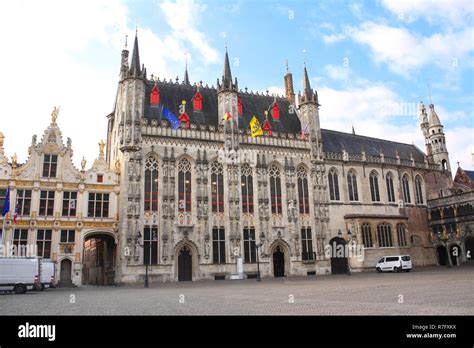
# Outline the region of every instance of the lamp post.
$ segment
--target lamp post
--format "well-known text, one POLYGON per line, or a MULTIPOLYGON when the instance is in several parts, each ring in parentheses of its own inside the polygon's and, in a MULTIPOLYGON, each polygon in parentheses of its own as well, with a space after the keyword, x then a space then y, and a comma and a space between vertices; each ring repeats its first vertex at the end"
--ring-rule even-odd
POLYGON ((261 281, 261 278, 259 266, 259 250, 263 245, 265 237, 262 231, 259 237, 260 237, 260 242, 258 245, 256 242, 255 246, 256 250, 257 268, 257 281, 261 281))
MULTIPOLYGON (((145 274, 144 287, 147 288, 149 287, 148 268, 149 262, 150 261, 148 256, 148 262, 145 263, 145 274)), ((142 244, 139 243, 139 246, 145 250, 145 245, 144 243, 142 244)), ((151 243, 147 243, 149 244, 146 246, 147 251, 150 249, 151 245, 151 243)), ((142 236, 140 232, 138 234, 138 238, 141 238, 142 236)), ((144 256, 145 258, 145 255, 144 256)))

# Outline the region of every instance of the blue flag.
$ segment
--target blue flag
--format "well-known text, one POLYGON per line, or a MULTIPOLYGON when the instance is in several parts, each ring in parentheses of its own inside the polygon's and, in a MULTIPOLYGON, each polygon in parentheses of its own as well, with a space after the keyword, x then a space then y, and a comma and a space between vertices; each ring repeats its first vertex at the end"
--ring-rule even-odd
POLYGON ((163 117, 170 122, 173 128, 176 129, 180 127, 180 123, 176 117, 170 110, 165 107, 163 107, 162 114, 163 117))
POLYGON ((2 212, 2 216, 4 216, 9 212, 10 208, 10 188, 9 185, 7 191, 3 208, 2 212))

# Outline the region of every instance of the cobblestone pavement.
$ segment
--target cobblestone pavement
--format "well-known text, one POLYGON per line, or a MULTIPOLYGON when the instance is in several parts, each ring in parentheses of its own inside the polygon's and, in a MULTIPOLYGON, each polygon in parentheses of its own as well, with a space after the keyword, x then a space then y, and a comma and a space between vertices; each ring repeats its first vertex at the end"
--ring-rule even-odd
POLYGON ((335 275, 281 278, 264 278, 259 284, 255 279, 216 281, 208 281, 154 284, 148 289, 136 286, 130 287, 106 287, 86 286, 79 288, 66 288, 48 289, 43 292, 29 292, 23 295, 10 294, 0 295, 0 315, 210 315, 377 315, 474 315, 474 266, 462 266, 449 269, 442 267, 429 267, 419 268, 409 273, 386 273, 380 274, 373 272, 355 273, 351 276, 343 275, 335 275))

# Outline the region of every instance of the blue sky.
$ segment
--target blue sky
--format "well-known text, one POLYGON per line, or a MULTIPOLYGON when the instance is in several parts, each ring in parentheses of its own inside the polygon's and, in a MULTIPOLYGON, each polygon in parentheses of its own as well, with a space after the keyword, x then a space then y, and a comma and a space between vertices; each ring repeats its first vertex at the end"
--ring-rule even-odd
POLYGON ((307 65, 312 85, 319 92, 321 127, 349 132, 353 123, 356 133, 415 144, 424 150, 424 141, 419 127, 418 104, 422 99, 428 107, 430 96, 445 127, 452 168, 459 160, 463 168, 472 168, 471 153, 474 149, 474 32, 473 26, 474 4, 470 1, 260 1, 253 0, 198 1, 85 1, 78 3, 59 1, 0 3, 0 29, 5 35, 4 47, 15 53, 0 56, 0 66, 8 66, 1 89, 5 116, 0 129, 6 136, 5 145, 7 154, 17 153, 20 161, 25 160, 31 136, 36 133, 40 135, 49 123, 49 116, 54 105, 61 105, 62 110, 58 120, 64 137, 72 137, 76 165, 84 155, 90 164, 98 152, 97 142, 106 136, 106 115, 111 111, 117 86, 121 51, 127 33, 132 44, 137 24, 141 58, 148 71, 163 78, 183 77, 185 55, 187 51, 190 80, 214 85, 222 73, 223 56, 227 42, 234 77, 238 78, 240 88, 282 94, 286 58, 293 74, 296 92, 301 89, 303 62, 307 65))

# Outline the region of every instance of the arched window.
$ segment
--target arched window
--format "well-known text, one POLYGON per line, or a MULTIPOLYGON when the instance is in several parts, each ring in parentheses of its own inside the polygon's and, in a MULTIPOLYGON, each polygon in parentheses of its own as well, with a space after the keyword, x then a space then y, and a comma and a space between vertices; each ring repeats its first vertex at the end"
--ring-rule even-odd
POLYGON ((340 199, 338 183, 338 177, 337 173, 333 168, 329 173, 328 179, 329 181, 330 201, 331 200, 339 201, 340 199))
POLYGON ((242 116, 243 115, 242 106, 242 101, 241 96, 238 96, 238 116, 242 116))
POLYGON ((369 181, 371 194, 371 198, 373 202, 379 202, 380 200, 379 188, 378 183, 378 176, 376 172, 374 171, 370 173, 369 181))
POLYGON ((347 175, 347 180, 349 196, 349 200, 352 201, 358 201, 358 195, 357 184, 356 175, 354 171, 350 170, 347 175))
POLYGON ((384 223, 377 225, 377 233, 379 245, 379 247, 391 247, 393 246, 391 232, 391 226, 388 224, 384 223))
POLYGON ((145 162, 145 170, 144 185, 145 189, 144 198, 144 211, 148 211, 157 212, 158 210, 158 161, 153 157, 148 157, 145 162))
POLYGON ((155 84, 150 95, 150 105, 153 106, 158 106, 160 98, 160 92, 156 84, 155 84))
POLYGON ((197 92, 193 98, 193 103, 194 111, 202 111, 202 96, 200 92, 197 92))
POLYGON ((393 177, 391 173, 389 172, 386 176, 386 182, 387 190, 388 202, 395 202, 395 198, 393 181, 393 177))
POLYGON ((181 212, 190 212, 191 210, 191 165, 189 161, 185 157, 178 162, 178 210, 181 212))
POLYGON ((271 206, 272 214, 282 214, 282 201, 281 186, 280 171, 276 165, 271 165, 269 171, 270 180, 271 202, 271 206))
POLYGON ((418 174, 415 179, 415 184, 416 202, 418 204, 422 204, 424 203, 423 199, 422 186, 422 180, 420 176, 418 174))
POLYGON ((447 170, 447 161, 446 160, 442 160, 442 170, 447 170))
POLYGON ((363 223, 362 226, 362 231, 363 243, 364 247, 373 247, 372 236, 371 225, 368 223, 363 223))
POLYGON ((297 182, 298 188, 299 208, 300 214, 309 214, 309 195, 307 173, 304 167, 300 166, 297 170, 297 182))
POLYGON ((401 246, 407 246, 406 233, 405 225, 401 223, 400 223, 398 224, 397 225, 397 231, 398 245, 401 246))
POLYGON ((212 212, 224 212, 224 193, 223 172, 223 168, 222 164, 216 161, 211 164, 211 185, 212 207, 212 212))
POLYGON ((248 164, 244 164, 241 169, 241 180, 242 202, 242 209, 243 213, 247 213, 252 214, 254 213, 253 190, 253 186, 252 169, 248 164))
POLYGON ((409 186, 409 179, 407 174, 404 174, 402 178, 403 197, 405 203, 411 203, 410 193, 409 186))

